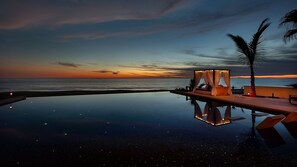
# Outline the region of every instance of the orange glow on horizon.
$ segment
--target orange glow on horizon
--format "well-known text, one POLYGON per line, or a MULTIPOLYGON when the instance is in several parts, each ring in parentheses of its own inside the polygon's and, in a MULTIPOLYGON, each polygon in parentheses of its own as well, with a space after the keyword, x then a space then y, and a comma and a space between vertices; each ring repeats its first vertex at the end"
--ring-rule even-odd
POLYGON ((175 71, 168 70, 156 71, 150 71, 141 69, 127 68, 121 68, 119 67, 112 70, 108 68, 100 67, 93 66, 93 67, 88 66, 76 67, 66 67, 60 66, 54 63, 50 64, 36 64, 28 61, 12 60, 8 60, 1 68, 0 74, 0 78, 167 78, 178 78, 175 71), (103 71, 97 70, 99 71, 93 70, 98 68, 103 71), (20 65, 14 65, 18 63, 20 65))
MULTIPOLYGON (((1 67, 0 74, 0 78, 192 78, 192 73, 181 75, 178 70, 149 70, 145 68, 128 68, 118 67, 111 70, 109 67, 104 68, 104 67, 91 66, 71 67, 66 67, 60 66, 54 63, 50 64, 36 64, 32 62, 28 61, 13 60, 6 60, 1 67), (99 69, 99 71, 93 70, 95 69, 99 69)), ((286 74, 282 75, 260 75, 254 77, 258 78, 297 78, 297 74, 286 74)), ((231 78, 250 78, 250 76, 231 76, 231 78)))
POLYGON ((74 68, 56 67, 48 66, 36 65, 34 66, 26 66, 26 68, 22 68, 21 66, 13 67, 9 67, 2 69, 1 70, 0 78, 149 78, 168 77, 175 78, 178 76, 171 75, 167 75, 168 71, 147 71, 123 69, 119 69, 117 74, 115 74, 111 71, 103 72, 95 72, 90 69, 74 68))
MULTIPOLYGON (((297 74, 285 74, 283 75, 258 75, 254 77, 257 78, 266 78, 268 79, 269 78, 282 79, 289 78, 287 79, 292 78, 297 78, 297 74)), ((231 76, 231 78, 239 78, 248 79, 251 77, 249 76, 231 76)))

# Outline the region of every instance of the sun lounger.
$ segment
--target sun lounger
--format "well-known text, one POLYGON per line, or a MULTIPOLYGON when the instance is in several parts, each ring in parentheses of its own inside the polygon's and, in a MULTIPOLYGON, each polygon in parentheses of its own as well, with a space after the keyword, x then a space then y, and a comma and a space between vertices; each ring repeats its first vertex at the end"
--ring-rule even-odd
POLYGON ((295 100, 296 102, 297 98, 297 94, 292 94, 294 95, 289 95, 289 101, 292 105, 293 104, 292 101, 293 100, 295 100))

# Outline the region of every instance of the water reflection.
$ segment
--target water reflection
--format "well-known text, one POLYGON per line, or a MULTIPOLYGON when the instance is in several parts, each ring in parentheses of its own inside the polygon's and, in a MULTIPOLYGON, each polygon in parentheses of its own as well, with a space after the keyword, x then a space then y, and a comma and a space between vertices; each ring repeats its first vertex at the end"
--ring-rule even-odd
MULTIPOLYGON (((246 119, 240 116, 231 117, 231 109, 236 110, 236 107, 228 104, 225 104, 212 101, 206 101, 202 99, 188 98, 186 99, 191 101, 191 103, 194 107, 194 118, 198 120, 209 124, 213 126, 218 126, 230 124, 234 121, 246 119), (201 105, 201 102, 205 102, 204 109, 203 107, 203 103, 201 105)), ((262 130, 258 129, 256 132, 255 124, 259 124, 264 121, 262 119, 259 123, 256 121, 256 117, 265 117, 263 119, 269 116, 269 113, 257 112, 255 110, 251 110, 251 119, 249 119, 251 122, 251 130, 249 134, 247 134, 248 137, 244 145, 257 145, 258 141, 257 132, 261 138, 267 145, 268 147, 272 148, 280 146, 286 143, 282 136, 278 132, 274 127, 263 129, 262 130)), ((289 123, 283 123, 284 126, 295 139, 297 138, 297 122, 293 122, 289 123)), ((240 110, 244 113, 243 109, 240 110)))
MULTIPOLYGON (((218 126, 228 124, 230 124, 232 119, 231 116, 231 105, 226 105, 221 103, 210 101, 206 102, 203 112, 203 115, 199 105, 196 100, 196 99, 193 98, 191 101, 191 104, 194 105, 194 118, 207 123, 214 126, 218 126), (226 108, 224 112, 224 117, 222 117, 221 111, 217 108, 219 107, 223 107, 226 106, 226 108)), ((239 118, 237 118, 233 120, 237 120, 239 118)))
POLYGON ((197 100, 185 101, 183 96, 174 95, 167 93, 144 93, 142 94, 131 94, 84 96, 54 97, 34 98, 13 104, 13 113, 9 109, 9 105, 0 107, 0 162, 6 166, 14 166, 18 163, 22 166, 43 166, 47 164, 51 166, 217 166, 221 162, 225 163, 221 166, 263 166, 276 165, 281 160, 286 161, 288 156, 296 156, 296 139, 291 140, 289 133, 294 134, 294 125, 284 125, 292 128, 290 133, 284 127, 282 123, 274 128, 283 138, 287 144, 276 144, 268 138, 275 136, 264 136, 255 128, 266 116, 260 117, 261 112, 252 111, 245 108, 243 113, 241 108, 217 103, 197 100), (278 149, 271 149, 274 145, 278 149), (145 161, 148 165, 143 165, 145 161))

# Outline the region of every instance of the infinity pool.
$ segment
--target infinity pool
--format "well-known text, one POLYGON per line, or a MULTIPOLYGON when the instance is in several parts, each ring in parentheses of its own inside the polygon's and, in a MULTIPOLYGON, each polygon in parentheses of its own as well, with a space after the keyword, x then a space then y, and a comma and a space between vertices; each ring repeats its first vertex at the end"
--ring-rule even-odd
POLYGON ((170 166, 273 166, 295 166, 297 162, 297 128, 297 124, 284 125, 280 123, 268 131, 259 131, 254 128, 267 117, 272 115, 233 106, 229 106, 212 102, 205 102, 194 99, 188 101, 184 96, 172 94, 167 93, 147 93, 75 96, 28 98, 24 101, 0 107, 0 160, 1 166, 170 166))

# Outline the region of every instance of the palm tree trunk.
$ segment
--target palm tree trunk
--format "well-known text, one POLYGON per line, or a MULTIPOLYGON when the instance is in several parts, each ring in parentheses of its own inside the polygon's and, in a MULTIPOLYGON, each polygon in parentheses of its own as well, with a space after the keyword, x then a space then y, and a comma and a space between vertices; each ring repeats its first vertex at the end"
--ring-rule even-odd
POLYGON ((253 65, 250 65, 251 75, 251 85, 250 96, 252 97, 256 97, 255 81, 254 72, 254 70, 253 65))

